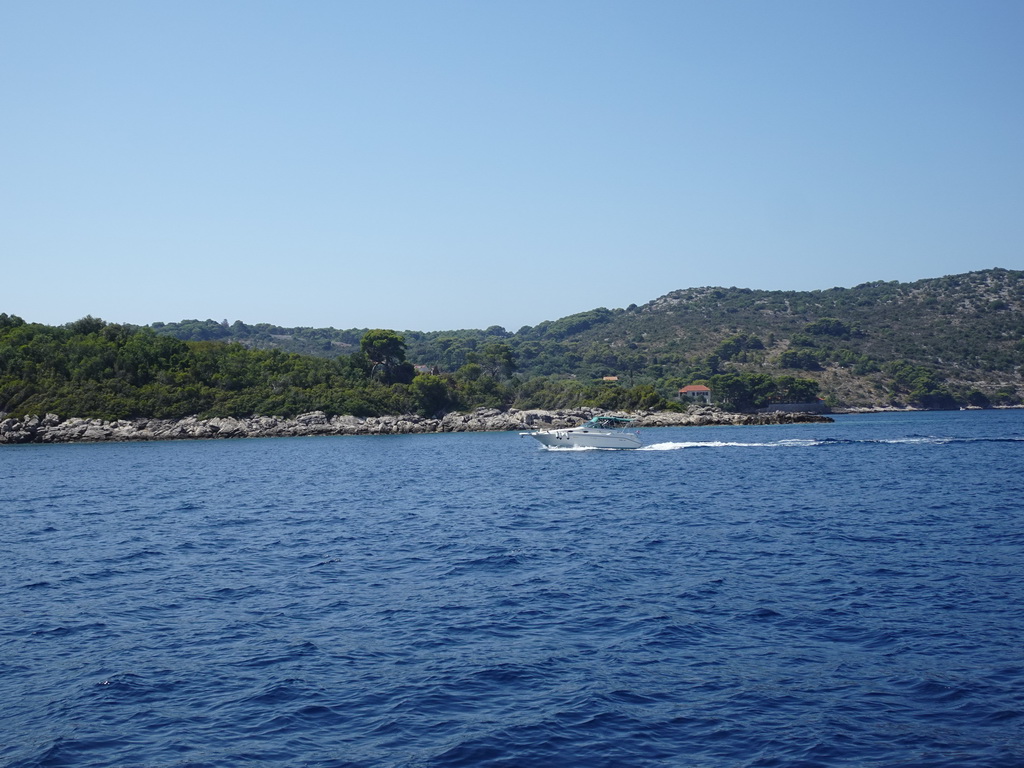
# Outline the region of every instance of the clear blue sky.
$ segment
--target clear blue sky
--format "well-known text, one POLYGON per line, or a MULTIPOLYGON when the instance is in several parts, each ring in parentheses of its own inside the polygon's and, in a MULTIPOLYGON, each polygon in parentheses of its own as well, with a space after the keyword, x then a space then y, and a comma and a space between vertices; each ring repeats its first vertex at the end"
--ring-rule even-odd
POLYGON ((676 289, 706 285, 808 290, 880 280, 908 281, 993 267, 1024 269, 1024 3, 1019 0, 583 1, 450 2, 443 0, 346 2, 0 0, 0 311, 56 325, 90 314, 109 321, 143 324, 192 318, 314 326, 437 330, 532 325, 586 309, 642 303, 676 289))

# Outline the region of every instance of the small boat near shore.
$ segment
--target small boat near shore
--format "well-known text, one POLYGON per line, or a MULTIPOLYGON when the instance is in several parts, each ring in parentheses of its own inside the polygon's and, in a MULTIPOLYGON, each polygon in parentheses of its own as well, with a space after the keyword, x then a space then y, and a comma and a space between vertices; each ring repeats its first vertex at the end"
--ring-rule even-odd
POLYGON ((627 430, 633 419, 605 416, 597 416, 579 426, 572 428, 544 430, 519 433, 521 437, 529 436, 537 440, 547 447, 552 448, 634 449, 641 447, 642 441, 636 432, 627 430))

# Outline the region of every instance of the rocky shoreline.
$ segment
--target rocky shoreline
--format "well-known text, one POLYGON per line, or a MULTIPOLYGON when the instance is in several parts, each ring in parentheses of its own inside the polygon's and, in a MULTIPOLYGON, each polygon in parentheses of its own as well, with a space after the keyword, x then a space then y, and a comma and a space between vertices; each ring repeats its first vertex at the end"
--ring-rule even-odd
MULTIPOLYGON (((168 440, 332 435, 378 435, 527 430, 572 427, 603 411, 587 409, 569 409, 556 411, 479 409, 470 413, 452 413, 440 418, 427 418, 414 415, 372 417, 333 416, 317 411, 290 418, 259 416, 244 418, 217 417, 206 419, 193 416, 182 419, 161 419, 107 420, 82 418, 62 418, 54 414, 0 419, 0 444, 122 442, 168 440)), ((728 413, 712 407, 694 407, 685 413, 651 412, 624 414, 634 418, 636 427, 787 424, 831 422, 828 417, 806 413, 778 413, 748 414, 728 413)))

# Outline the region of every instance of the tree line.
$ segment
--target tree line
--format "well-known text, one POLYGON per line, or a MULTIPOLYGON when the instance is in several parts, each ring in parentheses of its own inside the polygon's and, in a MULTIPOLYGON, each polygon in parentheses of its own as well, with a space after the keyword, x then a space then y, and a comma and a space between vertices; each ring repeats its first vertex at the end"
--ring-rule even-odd
MULTIPOLYGON (((737 401, 764 402, 762 375, 817 380, 824 398, 832 405, 947 407, 971 404, 1011 405, 1021 403, 1024 392, 1024 272, 997 269, 908 283, 880 282, 820 291, 764 291, 736 288, 693 288, 671 292, 644 305, 615 309, 598 308, 511 332, 501 327, 432 332, 402 331, 408 358, 439 374, 473 381, 478 373, 512 386, 518 399, 524 391, 538 391, 544 401, 621 399, 623 390, 633 391, 629 401, 650 400, 650 390, 670 402, 678 388, 691 383, 710 383, 715 376, 738 376, 748 393, 737 401), (610 393, 594 383, 606 376, 618 376, 617 391, 610 393), (509 358, 514 360, 514 376, 507 375, 509 358)), ((154 323, 155 332, 188 341, 213 340, 234 341, 254 349, 276 349, 326 357, 342 357, 358 351, 367 329, 284 328, 272 325, 186 320, 176 323, 154 323)), ((718 402, 733 402, 732 395, 723 391, 718 402)))
MULTIPOLYGON (((593 407, 614 410, 661 410, 687 407, 673 399, 673 390, 644 381, 609 382, 577 377, 520 374, 517 352, 497 333, 459 353, 455 370, 444 371, 437 365, 413 365, 405 336, 388 329, 370 329, 362 335, 356 351, 338 357, 318 357, 213 340, 187 341, 161 334, 151 328, 109 323, 89 316, 60 327, 25 322, 19 317, 0 313, 0 412, 13 416, 52 412, 60 415, 115 419, 270 415, 291 416, 315 410, 360 416, 413 413, 430 416, 482 407, 544 408, 593 407)), ((817 394, 817 382, 789 376, 726 373, 709 375, 705 380, 722 406, 738 409, 759 407, 774 399, 813 399, 817 394)))

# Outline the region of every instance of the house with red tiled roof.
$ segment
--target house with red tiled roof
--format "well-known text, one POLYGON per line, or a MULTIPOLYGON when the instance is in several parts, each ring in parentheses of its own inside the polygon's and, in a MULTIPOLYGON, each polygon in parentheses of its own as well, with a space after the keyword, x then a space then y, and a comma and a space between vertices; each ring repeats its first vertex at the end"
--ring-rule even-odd
POLYGON ((680 400, 689 400, 692 402, 698 402, 711 403, 711 390, 707 386, 701 385, 687 385, 679 390, 678 395, 680 400))

